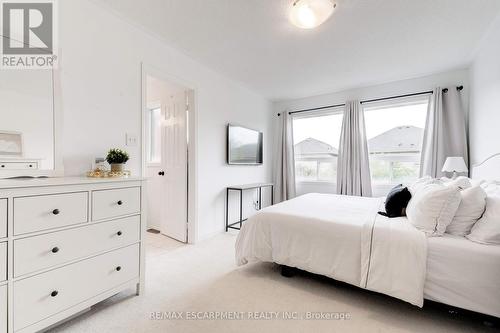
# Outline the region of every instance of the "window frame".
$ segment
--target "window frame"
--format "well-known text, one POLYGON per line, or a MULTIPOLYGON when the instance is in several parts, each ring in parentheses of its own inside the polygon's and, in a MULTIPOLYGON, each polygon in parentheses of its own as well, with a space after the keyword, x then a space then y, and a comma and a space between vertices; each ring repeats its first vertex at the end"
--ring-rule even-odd
MULTIPOLYGON (((146 110, 147 114, 146 115, 146 122, 147 122, 146 126, 148 134, 146 140, 146 167, 160 167, 163 162, 163 153, 160 148, 160 160, 152 162, 151 160, 152 138, 152 112, 159 109, 160 111, 160 122, 163 115, 163 107, 160 101, 148 103, 146 110)), ((163 138, 163 133, 160 133, 160 137, 163 138)))
MULTIPOLYGON (((414 96, 397 98, 364 103, 362 105, 362 110, 366 117, 366 112, 370 112, 379 110, 403 107, 408 106, 425 104, 428 107, 431 101, 430 99, 432 95, 431 93, 414 96)), ((406 155, 387 157, 384 159, 380 158, 380 160, 392 162, 416 162, 420 163, 422 151, 422 146, 417 158, 406 155)), ((372 166, 370 162, 370 174, 372 189, 373 191, 377 190, 381 192, 386 192, 396 185, 400 183, 399 181, 386 183, 375 183, 372 177, 371 178, 372 166)), ((371 154, 369 151, 369 162, 373 158, 377 159, 376 155, 380 156, 384 154, 371 154)), ((425 133, 425 127, 427 124, 427 118, 423 129, 425 133)), ((418 174, 420 172, 421 165, 419 166, 418 174)), ((365 128, 367 125, 365 119, 365 128)), ((367 138, 367 144, 370 139, 367 138)))
MULTIPOLYGON (((333 115, 343 115, 344 111, 344 106, 336 106, 334 107, 326 108, 322 110, 300 111, 302 112, 290 113, 292 125, 292 137, 293 135, 293 131, 294 121, 300 119, 315 118, 328 116, 333 115)), ((337 180, 336 178, 332 181, 324 179, 318 179, 319 175, 319 165, 321 161, 311 159, 310 161, 315 161, 318 163, 317 168, 316 180, 311 179, 307 179, 301 180, 297 178, 296 171, 295 149, 293 150, 294 164, 295 181, 296 189, 300 185, 312 186, 317 185, 334 186, 336 189, 337 180)), ((293 140, 292 147, 294 148, 296 143, 293 140)), ((340 143, 340 136, 339 138, 339 145, 340 143)))

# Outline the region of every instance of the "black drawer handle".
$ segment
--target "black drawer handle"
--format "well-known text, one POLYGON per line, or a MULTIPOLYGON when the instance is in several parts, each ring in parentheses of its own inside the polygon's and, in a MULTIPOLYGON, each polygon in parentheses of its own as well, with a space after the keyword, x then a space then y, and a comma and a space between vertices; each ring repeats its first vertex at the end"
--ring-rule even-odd
POLYGON ((59 248, 57 247, 53 247, 55 248, 52 248, 51 252, 54 253, 58 253, 59 252, 59 248))
POLYGON ((118 205, 122 205, 123 203, 120 199, 117 203, 118 205))
POLYGON ((117 266, 116 269, 116 271, 120 271, 122 269, 121 266, 117 266))
POLYGON ((122 234, 122 231, 118 231, 117 234, 119 236, 123 235, 122 234))
POLYGON ((56 291, 52 291, 50 295, 52 296, 50 297, 56 297, 58 295, 58 291, 54 290, 56 291))
POLYGON ((61 212, 60 211, 59 209, 55 209, 51 212, 55 215, 57 215, 61 212))

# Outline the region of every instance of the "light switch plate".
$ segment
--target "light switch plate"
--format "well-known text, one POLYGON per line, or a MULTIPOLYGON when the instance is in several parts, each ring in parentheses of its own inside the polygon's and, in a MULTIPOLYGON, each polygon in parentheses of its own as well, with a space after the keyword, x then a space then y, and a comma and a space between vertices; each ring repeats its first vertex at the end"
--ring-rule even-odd
POLYGON ((138 142, 138 140, 137 135, 130 133, 126 133, 126 145, 129 146, 137 146, 138 142))

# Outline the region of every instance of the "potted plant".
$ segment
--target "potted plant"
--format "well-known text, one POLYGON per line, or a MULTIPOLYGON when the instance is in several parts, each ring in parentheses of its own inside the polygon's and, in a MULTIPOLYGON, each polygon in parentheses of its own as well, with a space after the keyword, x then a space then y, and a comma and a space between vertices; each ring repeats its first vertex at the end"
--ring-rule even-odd
POLYGON ((129 156, 127 152, 123 150, 115 148, 109 150, 107 155, 106 160, 111 166, 111 172, 122 172, 123 170, 123 165, 129 160, 129 156))

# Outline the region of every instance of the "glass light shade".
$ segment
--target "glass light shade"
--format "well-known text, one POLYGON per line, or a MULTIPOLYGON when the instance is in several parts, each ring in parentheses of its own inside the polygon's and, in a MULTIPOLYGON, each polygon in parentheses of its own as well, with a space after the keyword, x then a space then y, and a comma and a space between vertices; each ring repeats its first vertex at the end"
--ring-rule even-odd
POLYGON ((331 16, 334 11, 336 4, 331 0, 296 0, 293 4, 291 9, 290 16, 290 21, 296 26, 300 28, 307 29, 311 29, 316 27, 323 23, 331 16))

